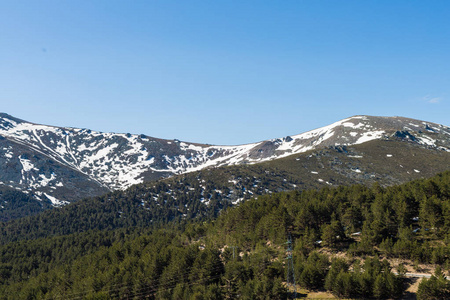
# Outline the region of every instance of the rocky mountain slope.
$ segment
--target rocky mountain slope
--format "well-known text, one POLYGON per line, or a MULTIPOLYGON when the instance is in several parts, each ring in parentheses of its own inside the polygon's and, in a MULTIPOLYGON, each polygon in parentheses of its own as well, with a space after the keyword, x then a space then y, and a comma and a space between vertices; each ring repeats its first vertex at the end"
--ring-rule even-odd
MULTIPOLYGON (((423 149, 428 149, 436 153, 450 153, 450 128, 442 125, 399 117, 386 117, 356 116, 298 135, 239 146, 217 146, 189 143, 176 140, 164 140, 144 135, 105 133, 85 129, 58 127, 30 123, 5 114, 0 114, 0 184, 35 195, 40 200, 52 202, 55 207, 84 197, 98 195, 113 190, 123 190, 135 184, 209 168, 233 165, 246 165, 275 160, 295 154, 304 153, 311 150, 337 148, 344 146, 357 145, 376 140, 400 141, 405 145, 415 145, 423 149)), ((440 168, 446 170, 450 165, 446 155, 440 168)), ((359 176, 358 169, 349 171, 359 176)), ((346 172, 346 167, 342 167, 342 172, 346 172)), ((316 170, 306 170, 310 174, 316 170)), ((390 157, 385 154, 386 161, 390 157)))

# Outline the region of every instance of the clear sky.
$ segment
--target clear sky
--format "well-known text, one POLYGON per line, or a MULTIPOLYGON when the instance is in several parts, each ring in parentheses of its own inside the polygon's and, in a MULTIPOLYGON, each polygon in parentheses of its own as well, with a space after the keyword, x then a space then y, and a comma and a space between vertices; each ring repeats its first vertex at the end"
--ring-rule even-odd
POLYGON ((326 125, 353 115, 405 116, 450 126, 450 1, 414 0, 365 1, 355 0, 231 1, 107 0, 37 1, 3 0, 0 4, 0 111, 35 123, 86 128, 107 132, 147 134, 154 137, 212 144, 240 144, 297 134, 326 125))

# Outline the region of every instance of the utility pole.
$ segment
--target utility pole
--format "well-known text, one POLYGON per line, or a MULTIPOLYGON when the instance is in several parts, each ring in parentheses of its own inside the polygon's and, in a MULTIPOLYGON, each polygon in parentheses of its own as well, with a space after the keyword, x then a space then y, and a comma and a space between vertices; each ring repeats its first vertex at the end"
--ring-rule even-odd
POLYGON ((291 285, 292 287, 294 291, 295 292, 291 293, 293 299, 297 299, 297 291, 296 286, 294 268, 293 257, 292 240, 290 232, 289 234, 287 244, 286 254, 286 258, 287 262, 286 261, 287 277, 286 282, 289 293, 291 285))
POLYGON ((235 260, 235 249, 239 247, 236 246, 232 246, 228 247, 233 249, 233 260, 235 260))

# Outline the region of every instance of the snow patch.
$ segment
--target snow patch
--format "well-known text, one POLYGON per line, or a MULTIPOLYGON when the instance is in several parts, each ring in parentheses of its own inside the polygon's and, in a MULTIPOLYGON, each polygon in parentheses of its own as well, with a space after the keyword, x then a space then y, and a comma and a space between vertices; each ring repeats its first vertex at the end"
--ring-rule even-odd
POLYGON ((349 127, 355 129, 360 129, 366 126, 364 123, 359 123, 355 124, 350 122, 346 122, 342 124, 342 126, 347 127, 349 127))
POLYGON ((47 178, 44 174, 39 174, 39 179, 40 177, 39 183, 40 181, 40 186, 42 186, 43 187, 48 185, 52 180, 56 179, 56 177, 54 173, 52 173, 50 177, 51 178, 47 178))
POLYGON ((38 171, 38 169, 32 164, 30 160, 19 157, 20 162, 22 165, 23 171, 28 172, 32 170, 34 170, 38 171))
POLYGON ((417 139, 423 144, 431 146, 436 146, 436 140, 430 138, 426 136, 421 136, 421 137, 417 139))
POLYGON ((52 203, 53 206, 62 206, 68 204, 70 203, 66 201, 64 201, 58 200, 58 199, 52 196, 47 194, 48 193, 43 193, 52 203))
POLYGON ((385 132, 386 131, 381 130, 379 131, 375 131, 367 132, 363 133, 361 137, 355 142, 355 144, 359 144, 367 142, 373 140, 381 138, 385 132))

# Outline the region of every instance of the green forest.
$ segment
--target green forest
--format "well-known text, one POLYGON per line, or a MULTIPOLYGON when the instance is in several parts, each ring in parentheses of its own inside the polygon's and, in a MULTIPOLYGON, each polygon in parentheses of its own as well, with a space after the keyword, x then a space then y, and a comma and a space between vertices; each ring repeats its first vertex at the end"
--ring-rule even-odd
POLYGON ((389 262, 391 258, 407 259, 417 264, 427 263, 438 267, 432 277, 421 282, 417 295, 419 299, 441 299, 450 297, 450 284, 446 277, 450 269, 450 170, 434 177, 385 188, 375 183, 371 187, 356 185, 274 193, 249 199, 234 207, 218 204, 213 210, 205 211, 192 207, 193 218, 172 217, 177 205, 166 208, 159 205, 156 211, 137 209, 143 205, 137 188, 96 198, 83 200, 62 209, 55 209, 36 215, 1 224, 0 267, 0 299, 284 299, 294 296, 293 290, 286 285, 286 278, 295 279, 297 286, 311 290, 328 291, 337 297, 386 299, 400 298, 406 288, 405 268, 401 265, 395 267, 389 262), (287 240, 292 239, 292 252, 293 274, 289 274, 287 240))

